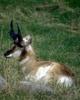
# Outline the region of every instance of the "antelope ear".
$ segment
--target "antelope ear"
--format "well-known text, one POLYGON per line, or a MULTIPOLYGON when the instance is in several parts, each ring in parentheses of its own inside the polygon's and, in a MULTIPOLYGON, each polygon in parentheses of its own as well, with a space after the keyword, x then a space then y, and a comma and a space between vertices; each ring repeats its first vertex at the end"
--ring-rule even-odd
POLYGON ((24 36, 23 40, 26 46, 32 43, 32 39, 30 35, 29 35, 25 37, 24 36))
POLYGON ((17 38, 14 42, 17 46, 21 48, 24 47, 24 43, 23 40, 20 29, 18 24, 17 25, 18 32, 17 33, 17 38))
POLYGON ((30 44, 32 43, 32 38, 29 34, 27 37, 29 45, 30 44))

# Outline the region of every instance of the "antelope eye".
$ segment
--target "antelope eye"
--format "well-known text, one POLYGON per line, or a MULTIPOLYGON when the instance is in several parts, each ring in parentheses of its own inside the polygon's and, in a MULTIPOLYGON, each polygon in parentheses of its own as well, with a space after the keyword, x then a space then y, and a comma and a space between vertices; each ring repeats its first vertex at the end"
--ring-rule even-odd
POLYGON ((24 47, 22 44, 18 42, 14 42, 14 43, 16 46, 21 48, 24 47))

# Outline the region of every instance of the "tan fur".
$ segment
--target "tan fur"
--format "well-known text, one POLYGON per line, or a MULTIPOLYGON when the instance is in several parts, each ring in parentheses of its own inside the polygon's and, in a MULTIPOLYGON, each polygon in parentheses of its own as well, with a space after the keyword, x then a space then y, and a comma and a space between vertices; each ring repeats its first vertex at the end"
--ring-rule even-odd
POLYGON ((49 74, 51 78, 57 80, 58 79, 60 75, 64 75, 69 77, 73 77, 74 75, 72 71, 67 67, 63 64, 57 63, 58 62, 44 61, 40 61, 38 58, 38 61, 34 55, 35 54, 30 51, 29 51, 25 53, 24 57, 21 57, 22 56, 24 55, 19 56, 22 58, 23 58, 22 61, 26 56, 30 57, 30 60, 22 65, 25 67, 25 70, 23 71, 25 74, 26 75, 30 73, 33 75, 35 75, 36 71, 37 73, 38 68, 43 67, 49 66, 50 64, 51 68, 48 73, 49 74))
MULTIPOLYGON (((17 48, 13 47, 8 53, 11 53, 12 51, 12 56, 15 57, 16 57, 16 56, 15 52, 14 54, 13 51, 18 52, 19 61, 22 67, 22 70, 27 81, 28 78, 34 81, 38 81, 42 82, 43 81, 44 83, 48 83, 51 79, 51 81, 55 80, 58 82, 56 83, 60 83, 63 84, 64 82, 67 87, 69 85, 70 87, 73 83, 74 74, 73 73, 70 69, 63 64, 57 63, 59 62, 46 61, 42 61, 36 58, 34 51, 31 45, 31 42, 28 42, 31 40, 30 36, 27 36, 27 37, 23 39, 25 43, 25 46, 22 48, 18 48, 20 51, 13 50, 17 48), (15 54, 15 56, 13 55, 15 54)), ((9 56, 9 55, 10 54, 6 55, 9 56)))

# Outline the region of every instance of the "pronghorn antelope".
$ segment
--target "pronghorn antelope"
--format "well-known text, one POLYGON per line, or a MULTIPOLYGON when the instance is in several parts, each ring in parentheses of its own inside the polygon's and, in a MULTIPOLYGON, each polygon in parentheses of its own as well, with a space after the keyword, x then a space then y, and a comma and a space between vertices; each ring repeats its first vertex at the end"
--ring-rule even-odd
POLYGON ((10 35, 11 37, 14 41, 13 47, 4 54, 6 58, 15 57, 13 58, 18 58, 21 66, 22 66, 22 70, 24 74, 26 82, 25 80, 24 83, 28 82, 41 83, 43 84, 41 85, 45 84, 49 84, 52 80, 52 82, 54 81, 58 84, 59 84, 63 85, 67 87, 72 85, 74 83, 73 78, 74 75, 72 71, 64 65, 56 62, 46 61, 40 61, 36 59, 34 50, 33 49, 31 43, 32 43, 32 39, 31 36, 27 36, 23 38, 22 38, 20 30, 18 25, 17 24, 18 29, 18 33, 15 33, 13 27, 13 21, 11 21, 11 25, 9 26, 11 26, 10 35))

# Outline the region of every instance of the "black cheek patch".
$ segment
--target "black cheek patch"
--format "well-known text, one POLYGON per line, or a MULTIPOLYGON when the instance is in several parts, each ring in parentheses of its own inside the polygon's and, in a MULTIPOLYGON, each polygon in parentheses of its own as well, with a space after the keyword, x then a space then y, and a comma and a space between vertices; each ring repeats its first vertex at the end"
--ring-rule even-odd
POLYGON ((27 53, 28 52, 24 49, 23 49, 22 53, 21 53, 19 61, 20 61, 26 57, 27 53))

